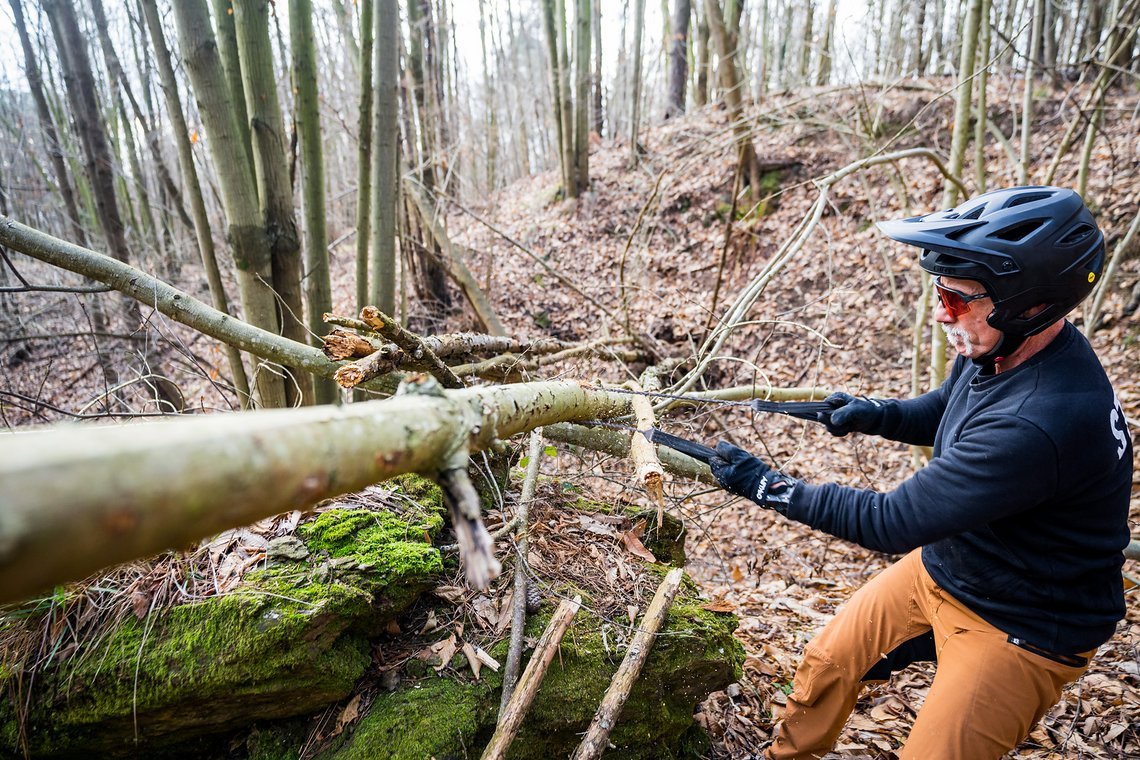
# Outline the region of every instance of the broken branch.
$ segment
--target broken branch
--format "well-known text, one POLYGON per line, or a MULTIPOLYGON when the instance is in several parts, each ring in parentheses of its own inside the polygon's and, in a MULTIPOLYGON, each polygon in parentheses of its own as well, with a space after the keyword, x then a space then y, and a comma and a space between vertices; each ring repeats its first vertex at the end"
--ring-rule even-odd
POLYGON ((581 596, 576 596, 573 600, 562 600, 536 646, 534 652, 523 673, 491 740, 481 756, 481 760, 499 760, 504 757, 520 727, 564 635, 571 621, 581 605, 581 596))
POLYGON ((595 760, 600 757, 608 746, 608 738, 615 725, 653 645, 657 634, 665 619, 680 586, 683 576, 682 568, 674 568, 668 573, 658 589, 645 616, 586 733, 570 760, 595 760))

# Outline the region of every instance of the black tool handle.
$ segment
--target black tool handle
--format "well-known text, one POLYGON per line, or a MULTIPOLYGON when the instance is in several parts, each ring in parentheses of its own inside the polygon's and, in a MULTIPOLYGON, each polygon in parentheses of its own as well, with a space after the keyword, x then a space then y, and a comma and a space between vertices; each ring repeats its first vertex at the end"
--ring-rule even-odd
POLYGON ((823 423, 830 418, 830 414, 839 406, 843 406, 843 401, 795 402, 781 402, 761 400, 753 400, 750 405, 754 411, 781 414, 801 419, 823 423))
POLYGON ((715 449, 692 441, 671 435, 655 428, 651 428, 647 430, 639 431, 651 442, 668 447, 706 464, 709 463, 710 458, 717 455, 715 449))

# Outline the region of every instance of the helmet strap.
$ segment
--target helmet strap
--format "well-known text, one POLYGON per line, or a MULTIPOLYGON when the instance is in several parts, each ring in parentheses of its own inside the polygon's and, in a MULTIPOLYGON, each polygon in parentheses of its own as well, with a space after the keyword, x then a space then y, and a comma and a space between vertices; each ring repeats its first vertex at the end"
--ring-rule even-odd
POLYGON ((1026 339, 1026 335, 1015 335, 1004 331, 1001 338, 992 350, 983 355, 972 359, 973 363, 982 368, 982 374, 995 374, 995 364, 1010 356, 1019 349, 1026 339))

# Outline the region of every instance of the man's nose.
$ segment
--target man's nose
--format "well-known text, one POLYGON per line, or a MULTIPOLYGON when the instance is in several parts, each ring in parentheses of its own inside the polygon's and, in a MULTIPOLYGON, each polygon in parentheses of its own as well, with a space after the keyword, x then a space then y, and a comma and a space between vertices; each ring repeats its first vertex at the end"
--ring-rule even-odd
POLYGON ((949 324, 958 321, 945 307, 941 300, 936 293, 935 297, 934 310, 933 315, 936 322, 949 324))

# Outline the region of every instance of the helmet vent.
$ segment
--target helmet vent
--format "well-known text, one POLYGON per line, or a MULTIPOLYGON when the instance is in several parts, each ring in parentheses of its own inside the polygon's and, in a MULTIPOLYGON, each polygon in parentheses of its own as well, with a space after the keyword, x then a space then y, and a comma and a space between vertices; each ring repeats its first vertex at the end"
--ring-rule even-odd
POLYGON ((1078 243, 1087 238, 1095 232, 1091 225, 1082 223, 1077 225, 1058 241, 1058 245, 1070 246, 1078 243))
POLYGON ((998 239, 1009 242, 1015 242, 1020 241, 1039 229, 1046 220, 1036 219, 1023 221, 1005 228, 1001 230, 990 234, 988 237, 998 239))
POLYGON ((966 219, 976 220, 980 218, 985 209, 985 205, 983 204, 964 214, 959 218, 966 219))
POLYGON ((1037 192, 1035 193, 1027 193, 1018 195, 1011 199, 1005 208, 1010 208, 1047 199, 1051 197, 1053 193, 1047 192, 1037 192))

